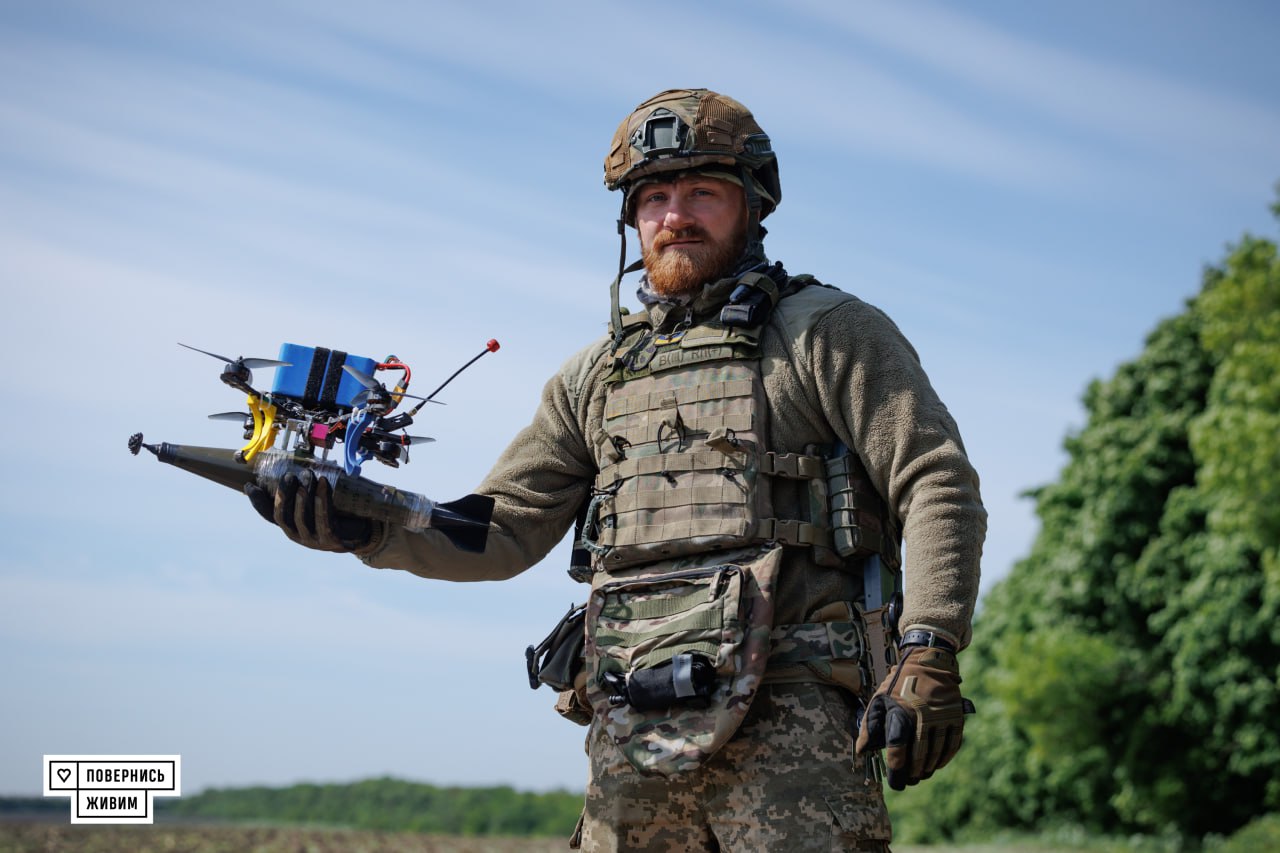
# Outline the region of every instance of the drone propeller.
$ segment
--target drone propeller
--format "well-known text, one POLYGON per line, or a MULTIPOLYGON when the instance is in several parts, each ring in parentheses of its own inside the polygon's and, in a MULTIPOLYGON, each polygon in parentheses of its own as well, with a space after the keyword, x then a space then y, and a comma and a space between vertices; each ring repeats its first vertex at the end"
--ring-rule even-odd
POLYGON ((180 346, 215 358, 234 366, 242 366, 251 370, 272 367, 292 366, 289 362, 272 359, 256 358, 247 358, 241 357, 234 360, 221 355, 178 342, 180 346))
POLYGON ((352 376, 362 385, 367 389, 371 391, 386 391, 385 387, 371 376, 349 365, 343 364, 343 370, 352 376))
POLYGON ((426 398, 404 392, 390 392, 386 387, 371 376, 356 368, 344 364, 343 369, 360 383, 367 390, 357 393, 352 400, 352 405, 356 407, 362 406, 372 397, 379 396, 394 397, 406 397, 425 401, 426 398))
POLYGON ((401 436, 402 444, 415 445, 434 442, 436 440, 432 437, 416 436, 405 435, 401 436))
POLYGON ((436 401, 429 401, 417 396, 401 392, 396 394, 383 388, 379 389, 359 391, 351 400, 351 405, 355 408, 359 408, 369 402, 371 398, 375 398, 382 396, 389 400, 393 396, 411 397, 424 403, 429 402, 435 403, 438 405, 447 405, 442 402, 436 401))
POLYGON ((368 403, 371 397, 376 397, 381 396, 389 398, 389 393, 382 389, 366 390, 359 392, 352 398, 351 403, 353 408, 357 409, 368 403))
POLYGON ((233 412, 229 411, 209 415, 208 419, 213 420, 242 422, 253 417, 249 412, 233 412))

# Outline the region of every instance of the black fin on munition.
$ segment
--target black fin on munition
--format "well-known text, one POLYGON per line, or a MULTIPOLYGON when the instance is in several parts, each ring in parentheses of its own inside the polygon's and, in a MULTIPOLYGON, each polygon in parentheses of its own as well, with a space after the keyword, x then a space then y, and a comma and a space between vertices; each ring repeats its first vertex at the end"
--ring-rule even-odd
POLYGON ((495 500, 489 496, 472 494, 450 502, 436 503, 432 511, 431 527, 438 530, 449 539, 452 544, 460 550, 479 554, 485 550, 490 520, 492 516, 495 500))

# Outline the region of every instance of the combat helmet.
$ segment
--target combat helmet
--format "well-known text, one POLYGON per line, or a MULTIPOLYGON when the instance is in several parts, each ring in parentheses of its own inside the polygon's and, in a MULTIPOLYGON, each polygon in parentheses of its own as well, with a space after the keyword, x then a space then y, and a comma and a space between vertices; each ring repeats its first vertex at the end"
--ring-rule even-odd
POLYGON ((716 173, 742 186, 748 208, 747 243, 745 255, 763 257, 762 241, 766 232, 759 222, 775 209, 782 197, 777 158, 767 135, 744 104, 705 88, 665 90, 643 102, 619 125, 604 163, 604 183, 609 190, 621 190, 623 194, 617 228, 622 242, 618 274, 611 289, 611 327, 616 338, 622 329, 618 291, 623 274, 641 268, 641 261, 626 267, 625 226, 635 224, 631 190, 660 174, 695 170, 716 173))
MULTIPOLYGON (((627 191, 645 178, 662 173, 710 168, 739 175, 750 205, 759 212, 759 220, 767 216, 782 199, 777 159, 768 137, 745 106, 730 97, 705 89, 676 89, 664 91, 642 103, 619 125, 604 163, 606 188, 627 191)), ((633 216, 625 204, 623 218, 630 224, 633 216)))

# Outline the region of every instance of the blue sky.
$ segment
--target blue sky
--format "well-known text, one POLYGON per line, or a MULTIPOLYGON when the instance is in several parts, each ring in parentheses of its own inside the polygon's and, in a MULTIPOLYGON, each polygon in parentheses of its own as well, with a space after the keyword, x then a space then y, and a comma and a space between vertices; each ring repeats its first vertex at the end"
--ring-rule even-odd
POLYGON ((799 2, 619 3, 57 2, 0 4, 0 345, 9 366, 0 383, 14 420, 0 511, 0 794, 38 791, 42 753, 182 753, 187 791, 214 785, 355 779, 384 773, 438 783, 580 787, 585 773, 581 730, 553 715, 550 694, 527 689, 521 656, 582 593, 564 574, 565 549, 507 584, 444 584, 296 548, 232 493, 124 451, 129 433, 180 443, 235 446, 239 432, 204 417, 242 402, 216 380, 216 363, 174 345, 178 341, 230 355, 273 356, 283 340, 404 358, 429 390, 495 336, 504 346, 454 383, 414 430, 435 437, 405 469, 368 468, 373 478, 444 499, 468 493, 532 410, 542 383, 569 355, 603 331, 616 255, 616 197, 602 189, 601 162, 615 125, 635 104, 666 87, 707 85, 749 104, 779 150, 784 194, 766 246, 794 272, 810 272, 887 310, 916 345, 979 470, 991 518, 984 589, 1026 552, 1036 531, 1031 505, 1018 494, 1057 476, 1063 437, 1083 423, 1083 388, 1141 350, 1144 334, 1198 290, 1201 269, 1245 230, 1273 236, 1272 185, 1280 175, 1280 9, 1268 2, 799 2))

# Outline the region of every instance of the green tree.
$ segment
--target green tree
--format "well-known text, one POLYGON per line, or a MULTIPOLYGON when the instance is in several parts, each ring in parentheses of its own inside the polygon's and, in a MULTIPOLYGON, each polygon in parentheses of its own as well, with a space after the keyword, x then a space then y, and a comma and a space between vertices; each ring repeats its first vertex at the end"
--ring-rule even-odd
POLYGON ((1280 540, 1280 412, 1280 289, 1280 265, 1274 243, 1247 237, 1228 259, 1225 269, 1210 271, 1198 308, 1204 320, 1203 343, 1219 363, 1210 396, 1210 408, 1194 427, 1193 440, 1204 485, 1220 497, 1210 517, 1216 530, 1226 533, 1239 532, 1260 543, 1280 540))
POLYGON ((1057 482, 1032 492, 1042 527, 1030 553, 984 600, 971 649, 962 657, 966 689, 980 709, 966 729, 966 748, 938 778, 891 801, 905 841, 981 835, 1003 828, 1039 829, 1052 824, 1074 824, 1095 832, 1174 832, 1195 836, 1232 831, 1263 812, 1280 810, 1280 613, 1280 269, 1275 242, 1246 235, 1205 277, 1202 291, 1182 313, 1157 325, 1140 356, 1085 392, 1086 426, 1066 441, 1069 460, 1057 482))

